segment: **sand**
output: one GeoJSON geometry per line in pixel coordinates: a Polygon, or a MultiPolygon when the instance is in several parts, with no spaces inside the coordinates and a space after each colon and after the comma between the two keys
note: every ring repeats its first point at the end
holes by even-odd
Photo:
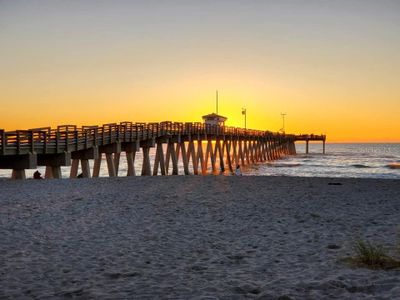
{"type": "Polygon", "coordinates": [[[400,238],[400,180],[303,178],[285,177],[168,176],[170,177],[102,178],[95,179],[0,181],[0,298],[28,299],[32,298],[129,299],[400,299],[400,270],[385,271],[351,267],[341,260],[352,253],[353,240],[360,238],[382,244],[394,254],[400,238]]]}

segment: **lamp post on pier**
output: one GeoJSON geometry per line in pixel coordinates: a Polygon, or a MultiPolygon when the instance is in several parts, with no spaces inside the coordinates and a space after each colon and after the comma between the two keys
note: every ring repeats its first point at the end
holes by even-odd
{"type": "Polygon", "coordinates": [[[286,113],[281,113],[283,125],[282,126],[282,130],[281,128],[282,133],[285,133],[285,119],[286,113]]]}
{"type": "Polygon", "coordinates": [[[244,115],[245,121],[244,125],[245,123],[245,131],[247,128],[247,112],[246,108],[242,108],[242,115],[244,115]]]}

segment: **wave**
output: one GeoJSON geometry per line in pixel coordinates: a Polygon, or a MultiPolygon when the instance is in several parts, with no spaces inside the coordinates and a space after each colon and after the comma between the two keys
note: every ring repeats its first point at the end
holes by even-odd
{"type": "Polygon", "coordinates": [[[388,168],[391,169],[400,169],[400,162],[396,162],[398,163],[391,163],[385,166],[388,168]]]}
{"type": "Polygon", "coordinates": [[[371,166],[369,166],[361,164],[355,164],[351,165],[352,167],[357,168],[371,168],[371,166]]]}
{"type": "Polygon", "coordinates": [[[270,163],[266,165],[269,165],[267,166],[279,168],[286,167],[298,167],[302,165],[303,164],[298,163],[284,164],[274,163],[270,163]]]}

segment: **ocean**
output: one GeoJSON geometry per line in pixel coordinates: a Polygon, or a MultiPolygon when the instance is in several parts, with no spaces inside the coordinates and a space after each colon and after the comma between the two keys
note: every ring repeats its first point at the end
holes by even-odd
{"type": "Polygon", "coordinates": [[[400,179],[400,144],[356,143],[326,143],[326,155],[322,154],[322,143],[310,144],[310,153],[305,155],[305,144],[297,143],[296,148],[298,154],[294,156],[290,156],[280,160],[248,167],[245,172],[250,175],[287,176],[316,177],[378,178],[400,179]]]}
{"type": "MultiPolygon", "coordinates": [[[[244,176],[248,175],[261,176],[265,175],[270,176],[289,176],[312,177],[339,177],[400,179],[400,144],[396,143],[390,144],[361,143],[356,144],[342,143],[326,143],[326,155],[322,154],[322,143],[310,143],[310,153],[305,155],[305,143],[296,143],[297,155],[270,162],[259,163],[242,167],[242,172],[244,176]]],[[[119,176],[125,176],[127,172],[126,158],[122,152],[119,172],[119,176]]],[[[142,156],[141,152],[137,152],[135,162],[136,173],[140,175],[142,160],[142,156]]],[[[100,174],[101,178],[108,176],[106,160],[103,158],[100,174]]],[[[11,170],[0,170],[0,177],[8,179],[11,175],[11,170]]],[[[69,178],[70,167],[62,167],[62,174],[63,178],[69,178]]],[[[32,178],[34,170],[26,170],[26,174],[27,178],[32,178]]],[[[183,166],[181,160],[179,160],[179,174],[183,174],[183,166]]],[[[150,154],[152,163],[154,159],[155,147],[150,154]]],[[[44,175],[44,166],[37,169],[44,175]]],[[[229,171],[225,171],[223,175],[230,175],[229,171]]],[[[92,167],[94,161],[90,161],[92,167]]]]}

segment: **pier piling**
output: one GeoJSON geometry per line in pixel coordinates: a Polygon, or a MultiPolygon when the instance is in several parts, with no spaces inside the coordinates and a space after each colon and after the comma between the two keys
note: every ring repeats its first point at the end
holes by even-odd
{"type": "Polygon", "coordinates": [[[306,141],[306,153],[309,153],[309,141],[322,141],[324,154],[326,137],[322,135],[297,135],[277,133],[197,123],[175,123],[170,121],[158,123],[142,123],[122,122],[118,125],[114,123],[101,126],[83,126],[79,128],[74,125],[62,125],[53,130],[49,127],[6,132],[0,129],[0,169],[12,169],[12,179],[25,179],[25,169],[34,169],[41,165],[46,167],[45,178],[61,178],[61,167],[70,166],[70,178],[77,178],[80,164],[83,177],[99,177],[103,153],[107,164],[108,176],[113,177],[118,176],[121,162],[121,152],[125,152],[127,164],[127,176],[136,176],[135,164],[136,152],[142,151],[143,155],[141,175],[145,176],[154,175],[178,175],[178,161],[182,162],[184,175],[190,175],[190,165],[195,175],[228,170],[233,173],[236,166],[275,160],[287,155],[296,155],[295,141],[306,141]],[[155,146],[155,157],[152,163],[150,156],[150,150],[155,146]],[[89,168],[93,159],[93,169],[89,168]]]}

